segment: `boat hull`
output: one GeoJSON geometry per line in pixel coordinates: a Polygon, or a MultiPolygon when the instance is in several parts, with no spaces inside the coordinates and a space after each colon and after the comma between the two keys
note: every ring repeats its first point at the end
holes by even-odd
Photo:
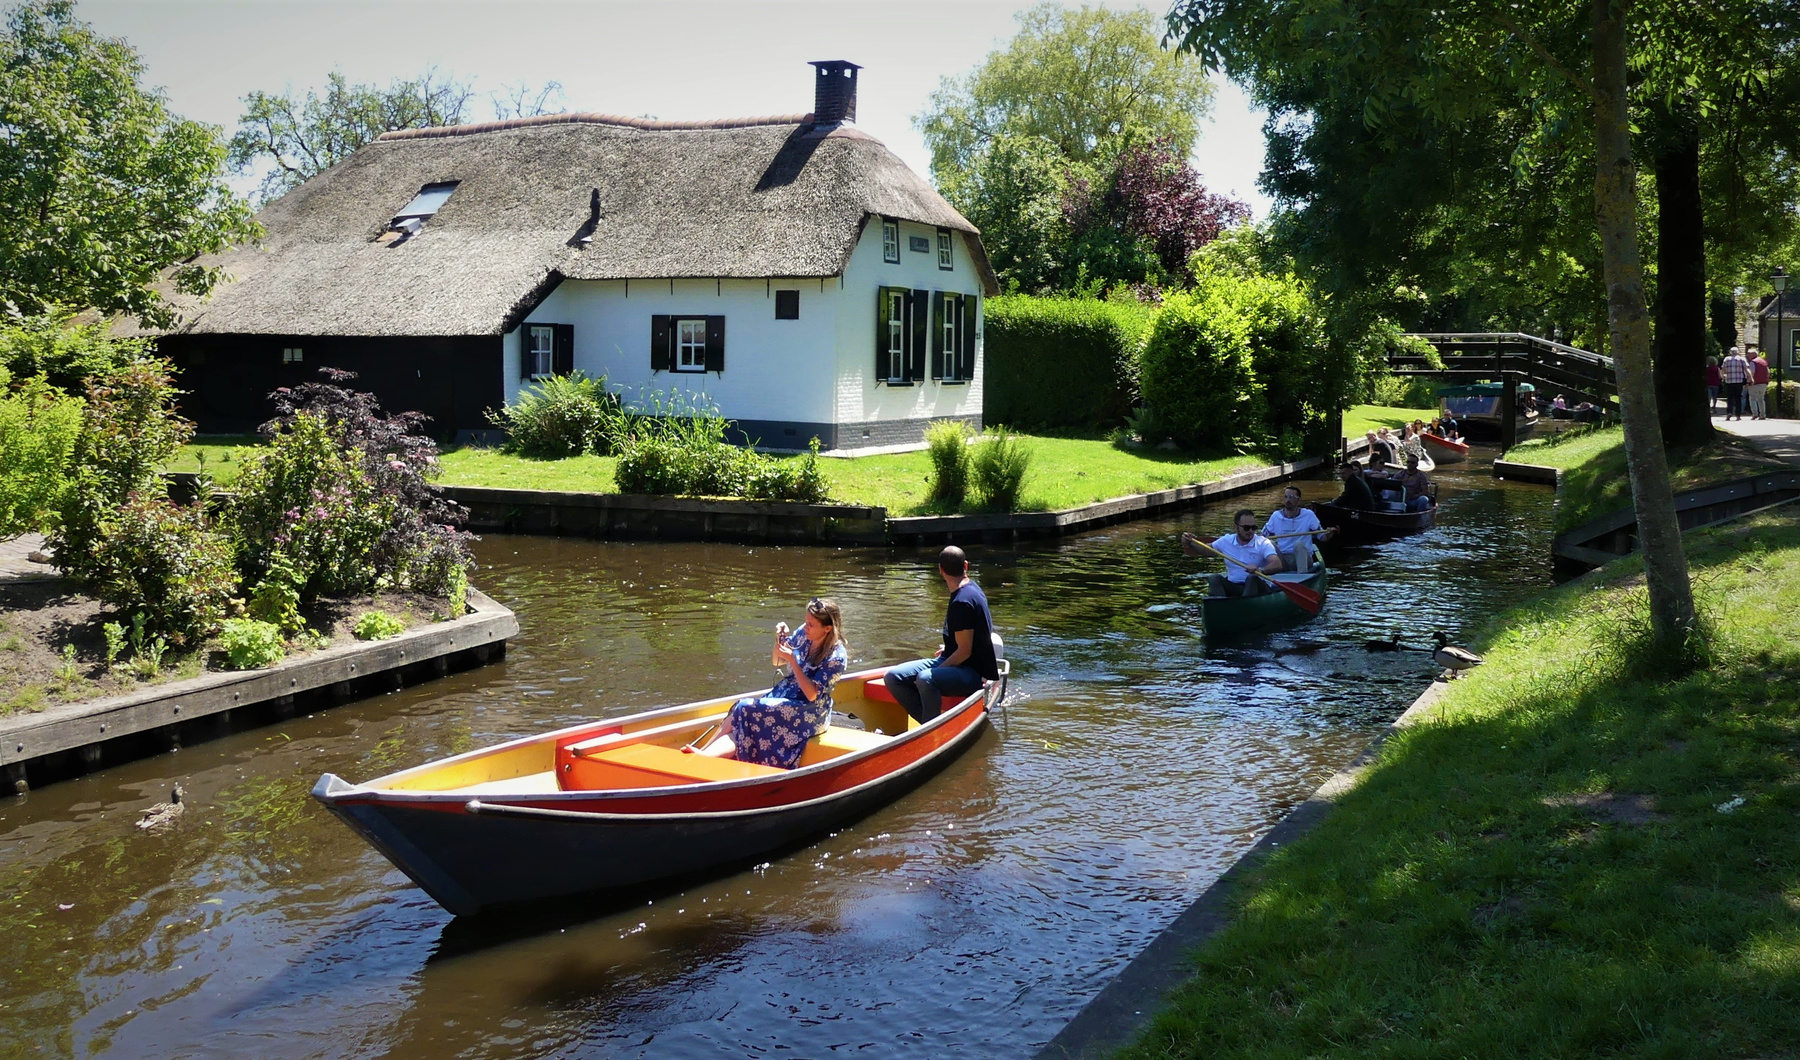
{"type": "Polygon", "coordinates": [[[763,778],[623,791],[560,791],[526,794],[416,791],[352,785],[329,773],[321,778],[311,793],[452,914],[469,915],[500,906],[629,888],[719,870],[792,846],[888,804],[959,756],[986,727],[989,687],[931,721],[872,750],[763,778]]]}
{"type": "Polygon", "coordinates": [[[1467,459],[1470,447],[1465,443],[1454,442],[1436,435],[1427,433],[1421,436],[1423,443],[1436,462],[1441,464],[1461,462],[1467,459]]]}
{"type": "MultiPolygon", "coordinates": [[[[1229,637],[1254,633],[1315,617],[1277,590],[1250,597],[1226,597],[1208,596],[1202,599],[1202,616],[1204,632],[1210,637],[1229,637]]],[[[1328,571],[1322,565],[1309,577],[1302,579],[1290,574],[1277,577],[1311,589],[1323,596],[1328,586],[1328,571]]]]}
{"type": "Polygon", "coordinates": [[[1333,544],[1354,544],[1371,543],[1425,531],[1434,526],[1436,505],[1420,512],[1363,511],[1341,507],[1334,502],[1321,502],[1312,506],[1323,526],[1340,530],[1333,544]]]}

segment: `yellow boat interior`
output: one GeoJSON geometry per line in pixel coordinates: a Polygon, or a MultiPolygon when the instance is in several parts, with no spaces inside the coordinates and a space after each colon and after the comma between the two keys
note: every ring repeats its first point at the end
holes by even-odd
{"type": "MultiPolygon", "coordinates": [[[[370,790],[493,796],[653,788],[749,779],[788,772],[777,768],[687,752],[684,746],[707,742],[737,696],[730,696],[584,725],[517,740],[394,773],[359,786],[370,790]]],[[[883,669],[843,676],[833,690],[834,714],[854,717],[864,728],[835,724],[808,742],[798,765],[801,769],[876,747],[918,725],[893,698],[883,683],[883,669]]]]}

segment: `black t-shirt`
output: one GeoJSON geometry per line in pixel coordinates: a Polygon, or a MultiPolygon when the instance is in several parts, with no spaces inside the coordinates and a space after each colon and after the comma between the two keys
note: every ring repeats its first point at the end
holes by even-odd
{"type": "Polygon", "coordinates": [[[1367,482],[1360,475],[1345,480],[1343,492],[1335,502],[1341,507],[1357,510],[1373,510],[1376,506],[1373,494],[1367,482]]]}
{"type": "Polygon", "coordinates": [[[972,630],[971,656],[963,663],[991,681],[999,677],[991,636],[992,622],[985,594],[972,579],[955,590],[947,607],[943,630],[944,653],[946,658],[954,653],[957,647],[955,633],[962,630],[972,630]]]}

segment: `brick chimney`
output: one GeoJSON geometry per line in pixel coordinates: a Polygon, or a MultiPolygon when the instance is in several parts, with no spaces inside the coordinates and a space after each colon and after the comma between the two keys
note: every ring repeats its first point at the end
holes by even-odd
{"type": "Polygon", "coordinates": [[[815,90],[814,123],[818,125],[836,124],[843,121],[854,121],[856,116],[857,71],[862,67],[848,61],[837,60],[833,61],[815,61],[811,63],[816,69],[815,90]]]}

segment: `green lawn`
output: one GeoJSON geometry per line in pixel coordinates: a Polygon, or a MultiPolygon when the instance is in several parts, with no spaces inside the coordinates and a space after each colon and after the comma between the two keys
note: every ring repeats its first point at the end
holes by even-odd
{"type": "MultiPolygon", "coordinates": [[[[1622,428],[1616,426],[1577,434],[1567,433],[1528,440],[1507,451],[1506,460],[1557,467],[1563,470],[1554,525],[1560,533],[1606,513],[1630,505],[1631,495],[1626,472],[1622,428]]],[[[1783,466],[1780,461],[1720,431],[1711,442],[1698,446],[1680,447],[1670,453],[1671,482],[1677,492],[1751,475],[1783,466]]]]}
{"type": "Polygon", "coordinates": [[[201,469],[203,456],[205,470],[209,472],[219,486],[225,487],[234,482],[248,450],[263,445],[262,439],[256,435],[237,436],[210,436],[185,446],[164,470],[172,472],[195,472],[201,469]]]}
{"type": "Polygon", "coordinates": [[[1371,405],[1356,405],[1344,412],[1342,429],[1344,436],[1353,440],[1360,438],[1368,431],[1385,426],[1397,431],[1399,427],[1416,419],[1429,423],[1438,415],[1436,408],[1422,408],[1418,409],[1371,405]]]}
{"type": "Polygon", "coordinates": [[[1677,681],[1647,678],[1635,664],[1643,621],[1642,563],[1633,556],[1498,617],[1470,643],[1488,663],[1454,684],[1438,713],[1387,741],[1371,770],[1315,831],[1271,856],[1236,894],[1234,922],[1194,955],[1191,979],[1125,1057],[1794,1057],[1800,997],[1800,848],[1792,840],[1800,803],[1800,714],[1794,694],[1800,663],[1800,515],[1783,513],[1688,536],[1696,593],[1714,631],[1712,667],[1677,681]]]}

